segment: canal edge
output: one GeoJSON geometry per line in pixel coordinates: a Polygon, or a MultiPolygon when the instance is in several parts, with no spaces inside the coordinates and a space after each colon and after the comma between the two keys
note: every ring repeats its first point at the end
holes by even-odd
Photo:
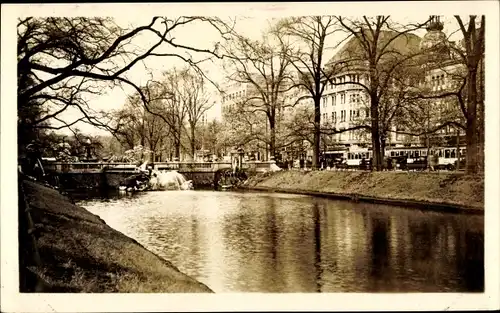
{"type": "MultiPolygon", "coordinates": [[[[122,238],[121,243],[128,241],[144,252],[148,254],[160,264],[164,266],[161,277],[171,282],[167,290],[159,291],[177,293],[181,292],[208,293],[215,293],[208,285],[181,271],[177,266],[144,246],[135,239],[110,226],[101,218],[80,205],[71,203],[71,199],[52,187],[20,176],[18,184],[23,187],[18,190],[19,199],[26,202],[20,202],[18,207],[19,223],[24,224],[35,225],[39,235],[48,234],[47,229],[57,227],[50,219],[39,220],[35,221],[30,218],[33,211],[38,216],[53,216],[71,223],[75,221],[90,224],[97,224],[102,223],[103,228],[108,228],[110,232],[122,238]],[[52,204],[48,201],[42,201],[47,208],[42,208],[35,204],[31,204],[29,198],[38,193],[42,195],[48,192],[59,197],[59,205],[63,204],[64,208],[60,208],[52,212],[52,204]],[[71,207],[80,209],[79,215],[65,214],[59,210],[71,210],[71,207]],[[89,216],[98,219],[99,223],[89,220],[89,216]],[[24,188],[25,184],[29,184],[31,188],[24,188]],[[182,291],[187,288],[192,291],[182,291]],[[176,286],[185,283],[185,286],[176,286]]],[[[53,264],[43,262],[43,257],[39,252],[40,248],[37,235],[33,236],[33,226],[27,231],[19,234],[26,236],[28,240],[23,238],[19,243],[22,250],[27,250],[24,255],[19,255],[20,265],[25,264],[18,269],[31,280],[25,285],[20,286],[21,292],[55,292],[60,292],[68,288],[69,292],[89,292],[85,291],[73,290],[71,286],[59,283],[53,284],[54,277],[41,275],[43,268],[53,264]]],[[[148,275],[149,272],[141,271],[140,267],[130,266],[130,271],[136,271],[141,275],[148,275]]],[[[57,232],[50,232],[51,235],[57,236],[59,240],[68,242],[66,238],[61,238],[57,232]]],[[[91,291],[99,293],[104,292],[117,292],[113,290],[91,291]]],[[[76,260],[83,256],[71,255],[72,259],[76,260]]],[[[95,236],[99,234],[90,232],[85,236],[95,236]]],[[[158,273],[154,272],[149,273],[154,277],[158,273]]],[[[145,285],[150,281],[140,281],[145,285]]],[[[96,272],[102,269],[96,267],[96,272]]],[[[46,246],[44,250],[51,250],[46,246]]],[[[104,269],[107,264],[102,264],[104,269]]]]}
{"type": "Polygon", "coordinates": [[[328,192],[323,192],[308,190],[287,188],[269,187],[245,186],[240,186],[238,189],[252,191],[261,191],[273,193],[282,193],[306,195],[324,198],[349,201],[354,202],[361,202],[379,204],[384,204],[396,206],[401,206],[428,211],[433,211],[447,213],[454,213],[474,215],[484,215],[484,209],[480,209],[474,207],[455,204],[426,201],[403,199],[394,199],[378,197],[373,197],[356,194],[351,194],[328,192]]]}

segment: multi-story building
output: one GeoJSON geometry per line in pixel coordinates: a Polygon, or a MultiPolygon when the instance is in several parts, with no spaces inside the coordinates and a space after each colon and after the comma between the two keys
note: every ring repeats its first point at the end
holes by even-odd
{"type": "MultiPolygon", "coordinates": [[[[362,85],[368,86],[369,78],[367,71],[367,62],[358,61],[355,65],[340,67],[326,84],[321,102],[321,124],[337,129],[347,129],[364,124],[370,126],[370,100],[362,85]]],[[[463,67],[452,55],[452,50],[446,36],[442,31],[443,26],[438,17],[433,17],[427,28],[427,34],[422,38],[413,34],[399,37],[391,42],[390,48],[403,54],[416,53],[426,51],[420,58],[422,72],[419,87],[433,93],[442,93],[446,90],[455,87],[457,73],[463,67]]],[[[333,149],[352,146],[371,146],[371,136],[368,130],[361,129],[331,135],[325,141],[329,146],[321,149],[333,149]]],[[[430,130],[452,114],[457,114],[457,104],[449,99],[450,98],[428,100],[429,108],[427,125],[430,130]]],[[[386,142],[386,146],[417,145],[423,144],[423,136],[412,136],[405,134],[404,129],[399,125],[391,125],[386,142]]],[[[335,55],[327,64],[326,69],[332,69],[337,65],[352,57],[353,53],[360,55],[361,48],[357,39],[353,36],[335,55]]],[[[451,126],[447,126],[438,131],[432,138],[440,137],[444,140],[437,140],[444,144],[451,142],[450,136],[456,138],[456,130],[451,126]]],[[[396,34],[390,31],[384,31],[380,40],[385,41],[392,39],[396,34]]],[[[385,99],[385,101],[394,101],[397,99],[385,99]]]]}
{"type": "MultiPolygon", "coordinates": [[[[235,127],[235,130],[238,129],[236,123],[241,123],[238,119],[238,113],[237,111],[238,105],[248,100],[255,95],[257,91],[255,86],[253,84],[244,82],[237,82],[231,81],[224,86],[221,95],[221,115],[223,124],[228,121],[235,127]]],[[[267,159],[267,149],[261,148],[262,144],[259,144],[254,141],[249,142],[251,143],[247,143],[246,148],[247,157],[258,159],[258,160],[267,159]]],[[[259,125],[256,124],[265,120],[265,116],[258,118],[255,116],[254,120],[255,124],[252,124],[252,117],[244,123],[245,133],[249,134],[259,129],[259,125]]],[[[231,151],[239,147],[233,147],[226,146],[224,154],[227,155],[231,151]]],[[[241,134],[243,139],[243,134],[241,134]]]]}
{"type": "MultiPolygon", "coordinates": [[[[463,45],[463,42],[449,42],[446,35],[443,32],[443,25],[438,16],[433,16],[427,28],[427,32],[422,41],[420,48],[427,51],[422,57],[421,66],[423,74],[418,87],[429,95],[439,95],[452,90],[457,90],[459,86],[463,81],[464,69],[464,64],[459,61],[460,57],[456,54],[456,50],[460,49],[459,45],[463,45]]],[[[427,100],[428,110],[426,116],[423,116],[430,128],[434,127],[446,121],[454,121],[459,122],[463,117],[456,99],[451,97],[427,100]]],[[[445,145],[456,144],[457,136],[459,142],[463,142],[464,134],[462,130],[451,125],[447,125],[433,134],[429,136],[430,144],[439,145],[445,145]]]]}
{"type": "MultiPolygon", "coordinates": [[[[248,82],[243,83],[239,82],[231,82],[225,85],[221,94],[222,102],[222,121],[231,121],[235,127],[240,123],[237,116],[240,112],[235,109],[243,104],[245,115],[244,122],[245,134],[253,134],[252,138],[262,138],[259,140],[252,140],[248,143],[246,148],[251,155],[257,159],[266,160],[271,157],[268,145],[261,139],[266,138],[270,141],[270,125],[266,111],[271,110],[271,106],[264,104],[264,98],[271,99],[272,95],[264,95],[263,93],[268,85],[261,74],[255,74],[252,78],[260,87],[259,89],[254,83],[248,82]]],[[[275,135],[279,132],[287,112],[282,108],[290,106],[290,102],[296,100],[293,96],[293,91],[289,90],[290,85],[285,85],[288,81],[281,84],[283,85],[277,100],[275,115],[274,123],[275,135]]],[[[281,149],[276,148],[276,153],[279,154],[281,149]]],[[[244,133],[240,134],[243,138],[244,133]]]]}
{"type": "Polygon", "coordinates": [[[235,107],[236,103],[245,99],[250,92],[250,89],[252,89],[252,85],[248,83],[232,82],[225,85],[222,93],[221,94],[221,105],[222,117],[224,120],[224,115],[228,113],[230,109],[235,107]]]}

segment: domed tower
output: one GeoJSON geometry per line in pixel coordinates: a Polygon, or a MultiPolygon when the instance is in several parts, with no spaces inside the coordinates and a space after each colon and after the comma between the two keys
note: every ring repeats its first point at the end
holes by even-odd
{"type": "Polygon", "coordinates": [[[431,16],[427,26],[427,32],[424,36],[420,44],[420,48],[428,57],[430,61],[436,61],[445,59],[449,58],[450,49],[449,48],[449,43],[446,36],[443,31],[443,24],[440,20],[440,16],[431,16]]]}

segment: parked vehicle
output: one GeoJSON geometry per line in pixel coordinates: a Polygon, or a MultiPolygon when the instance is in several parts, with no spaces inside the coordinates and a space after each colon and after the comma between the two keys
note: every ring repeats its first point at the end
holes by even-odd
{"type": "Polygon", "coordinates": [[[428,164],[427,157],[428,156],[422,156],[417,158],[415,158],[410,164],[409,162],[401,164],[401,169],[404,170],[418,170],[422,171],[426,169],[428,164]]]}
{"type": "MultiPolygon", "coordinates": [[[[465,170],[466,164],[466,159],[464,158],[460,158],[460,170],[465,170]]],[[[449,164],[447,169],[451,170],[455,170],[457,169],[457,165],[458,161],[457,159],[453,164],[449,164]]]]}

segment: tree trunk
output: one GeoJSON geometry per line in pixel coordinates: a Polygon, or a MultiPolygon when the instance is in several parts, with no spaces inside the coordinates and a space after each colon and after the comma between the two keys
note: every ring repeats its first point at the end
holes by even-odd
{"type": "MultiPolygon", "coordinates": [[[[431,167],[431,160],[432,158],[430,154],[430,136],[428,132],[429,132],[430,126],[430,124],[429,107],[427,103],[426,110],[426,116],[425,141],[426,146],[427,164],[427,169],[429,170],[433,169],[431,167]]],[[[436,164],[433,164],[433,166],[436,166],[436,164]]]]}
{"type": "Polygon", "coordinates": [[[177,128],[174,141],[175,147],[175,157],[178,158],[179,161],[181,161],[180,156],[181,138],[182,122],[179,117],[179,121],[176,123],[179,125],[176,125],[177,128]]]}
{"type": "Polygon", "coordinates": [[[378,100],[376,95],[371,95],[371,105],[370,109],[371,113],[371,124],[372,146],[373,158],[372,169],[377,171],[381,171],[381,158],[380,135],[379,127],[378,100]]]}
{"type": "Polygon", "coordinates": [[[275,150],[276,142],[275,144],[276,138],[276,131],[275,126],[275,122],[272,117],[269,121],[270,129],[270,142],[269,146],[270,154],[270,158],[274,160],[275,158],[275,150]]]}
{"type": "Polygon", "coordinates": [[[386,134],[385,131],[382,135],[381,133],[380,142],[381,142],[380,146],[380,150],[381,160],[382,168],[384,168],[385,164],[384,165],[385,156],[386,138],[386,134]]]}
{"type": "Polygon", "coordinates": [[[174,140],[174,158],[177,158],[180,162],[180,138],[176,137],[174,140]]]}
{"type": "Polygon", "coordinates": [[[320,150],[320,134],[321,136],[320,121],[321,117],[320,110],[320,102],[321,98],[316,98],[318,99],[314,99],[315,112],[314,119],[314,130],[313,149],[313,153],[312,168],[314,169],[318,169],[320,150]]]}
{"type": "Polygon", "coordinates": [[[195,129],[194,125],[191,125],[191,136],[190,140],[191,156],[193,162],[195,158],[195,129]]]}
{"type": "Polygon", "coordinates": [[[141,136],[140,145],[141,145],[143,149],[141,151],[140,158],[142,163],[144,156],[145,140],[145,136],[143,135],[141,136]]]}
{"type": "Polygon", "coordinates": [[[466,174],[473,174],[477,173],[478,169],[478,147],[477,124],[477,88],[476,90],[477,82],[477,70],[474,68],[469,68],[467,80],[468,80],[467,100],[466,133],[466,143],[467,147],[466,152],[466,174]]]}
{"type": "Polygon", "coordinates": [[[457,162],[456,171],[459,171],[460,167],[460,134],[458,126],[456,129],[456,152],[457,162]]]}
{"type": "Polygon", "coordinates": [[[485,119],[484,100],[484,60],[482,57],[479,63],[478,81],[479,85],[479,94],[477,100],[478,124],[478,158],[478,169],[480,172],[484,172],[484,148],[485,136],[484,138],[485,132],[484,123],[485,119]]]}

